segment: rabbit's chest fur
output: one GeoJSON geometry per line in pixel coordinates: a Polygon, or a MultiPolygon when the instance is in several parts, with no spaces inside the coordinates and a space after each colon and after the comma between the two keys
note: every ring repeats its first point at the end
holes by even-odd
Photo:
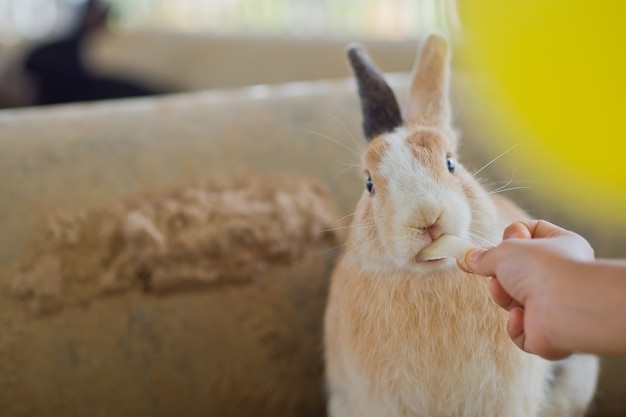
{"type": "Polygon", "coordinates": [[[348,392],[339,392],[334,405],[340,409],[343,401],[352,415],[375,416],[436,416],[535,415],[542,398],[549,363],[519,351],[509,340],[505,330],[507,315],[490,300],[486,279],[452,271],[422,277],[408,272],[376,276],[357,271],[347,262],[343,262],[335,269],[326,319],[327,335],[327,354],[329,390],[349,388],[348,392]]]}

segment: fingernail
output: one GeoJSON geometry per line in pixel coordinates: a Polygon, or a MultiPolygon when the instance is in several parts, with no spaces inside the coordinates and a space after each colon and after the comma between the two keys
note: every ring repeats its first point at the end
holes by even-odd
{"type": "Polygon", "coordinates": [[[481,250],[479,249],[481,248],[474,248],[467,251],[462,258],[457,259],[457,264],[460,269],[465,272],[469,273],[473,273],[474,271],[472,267],[470,265],[470,257],[474,257],[473,253],[481,250]]]}
{"type": "Polygon", "coordinates": [[[476,248],[471,250],[466,254],[465,259],[465,263],[473,270],[480,258],[487,250],[488,249],[482,248],[476,248]]]}

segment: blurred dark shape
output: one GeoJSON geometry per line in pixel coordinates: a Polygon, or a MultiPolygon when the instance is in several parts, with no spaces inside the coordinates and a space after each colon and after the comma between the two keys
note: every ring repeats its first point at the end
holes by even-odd
{"type": "Polygon", "coordinates": [[[36,91],[33,105],[39,105],[145,96],[160,94],[164,93],[136,83],[118,78],[108,78],[97,76],[91,72],[84,62],[83,51],[86,39],[93,33],[106,27],[107,17],[111,6],[98,0],[88,0],[83,4],[75,27],[65,36],[57,40],[42,44],[28,53],[24,61],[24,70],[29,77],[33,79],[36,91]]]}

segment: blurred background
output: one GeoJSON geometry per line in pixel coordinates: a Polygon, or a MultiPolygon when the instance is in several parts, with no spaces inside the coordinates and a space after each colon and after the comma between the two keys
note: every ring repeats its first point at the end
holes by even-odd
{"type": "MultiPolygon", "coordinates": [[[[425,33],[436,30],[456,39],[460,27],[455,0],[169,0],[113,0],[109,1],[83,0],[0,0],[0,108],[96,100],[290,81],[341,77],[350,75],[343,62],[341,48],[351,40],[387,42],[392,50],[395,42],[414,42],[425,33]],[[291,56],[289,49],[272,48],[282,42],[291,44],[293,53],[299,43],[305,46],[302,55],[291,55],[300,64],[288,63],[267,68],[267,62],[291,56]],[[258,74],[239,68],[246,61],[263,61],[258,74]],[[332,43],[338,47],[332,51],[324,48],[332,43]],[[263,42],[271,38],[277,42],[263,42]],[[301,59],[308,54],[308,62],[301,59]]],[[[406,71],[410,63],[395,64],[392,59],[384,70],[406,71]]]]}
{"type": "MultiPolygon", "coordinates": [[[[117,28],[132,29],[152,29],[207,33],[225,35],[285,35],[301,37],[322,36],[353,36],[386,39],[416,38],[425,31],[435,28],[447,32],[455,29],[458,22],[454,0],[111,0],[115,12],[110,17],[111,24],[117,28]]],[[[61,33],[68,28],[75,16],[75,7],[85,0],[0,0],[0,35],[2,43],[9,44],[27,40],[34,40],[61,33]]]]}

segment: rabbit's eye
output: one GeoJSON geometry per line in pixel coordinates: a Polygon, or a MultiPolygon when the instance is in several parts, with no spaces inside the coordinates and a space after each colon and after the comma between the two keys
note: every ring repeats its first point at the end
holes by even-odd
{"type": "Polygon", "coordinates": [[[375,190],[374,188],[374,184],[371,178],[372,177],[368,175],[368,176],[365,183],[366,184],[366,188],[368,192],[370,195],[374,194],[375,190]]]}
{"type": "Polygon", "coordinates": [[[447,156],[446,158],[447,168],[450,173],[454,173],[455,171],[455,166],[454,162],[451,157],[447,156]]]}

